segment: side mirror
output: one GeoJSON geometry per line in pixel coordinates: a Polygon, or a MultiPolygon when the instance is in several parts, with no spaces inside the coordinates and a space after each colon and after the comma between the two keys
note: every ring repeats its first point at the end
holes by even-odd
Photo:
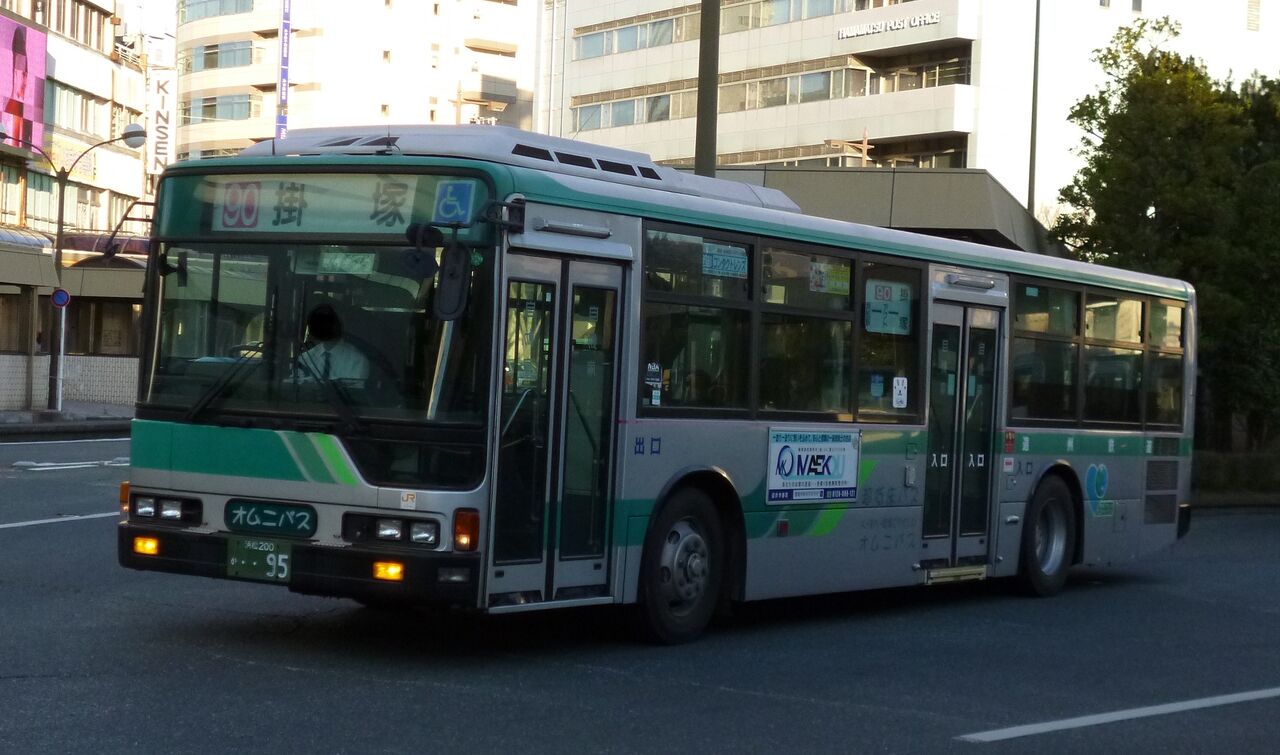
{"type": "Polygon", "coordinates": [[[424,223],[412,223],[405,236],[414,244],[414,250],[407,250],[404,260],[407,267],[423,279],[438,275],[433,300],[433,314],[435,318],[444,321],[456,320],[461,317],[466,307],[469,289],[470,253],[457,241],[458,227],[453,227],[448,242],[438,227],[424,223]],[[437,265],[432,250],[440,246],[444,247],[441,264],[437,265]]]}
{"type": "Polygon", "coordinates": [[[436,318],[444,321],[457,320],[465,310],[469,289],[470,253],[453,240],[445,249],[442,260],[442,265],[433,300],[433,309],[436,318]]]}

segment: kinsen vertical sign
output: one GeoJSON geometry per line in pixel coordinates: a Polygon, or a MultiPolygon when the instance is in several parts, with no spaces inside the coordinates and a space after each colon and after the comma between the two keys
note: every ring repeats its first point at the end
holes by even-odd
{"type": "Polygon", "coordinates": [[[148,70],[146,128],[147,132],[146,151],[146,172],[151,175],[159,175],[173,159],[173,153],[175,127],[177,76],[176,71],[170,68],[152,68],[148,70]]]}
{"type": "Polygon", "coordinates": [[[277,110],[274,138],[281,139],[287,137],[289,94],[289,69],[291,38],[291,0],[283,0],[281,14],[279,68],[277,87],[277,110]]]}

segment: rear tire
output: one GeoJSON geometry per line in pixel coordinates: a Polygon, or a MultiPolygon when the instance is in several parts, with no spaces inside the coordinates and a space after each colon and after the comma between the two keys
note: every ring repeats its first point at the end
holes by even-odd
{"type": "Polygon", "coordinates": [[[676,644],[691,641],[700,635],[709,622],[717,606],[724,574],[724,542],[721,521],[709,497],[698,489],[686,488],[676,492],[663,507],[645,541],[639,585],[641,624],[649,639],[666,644],[676,644]]]}
{"type": "Polygon", "coordinates": [[[1038,487],[1027,509],[1022,533],[1019,578],[1024,591],[1035,596],[1050,596],[1059,593],[1065,584],[1075,551],[1077,532],[1072,494],[1066,483],[1055,475],[1046,478],[1038,487]]]}

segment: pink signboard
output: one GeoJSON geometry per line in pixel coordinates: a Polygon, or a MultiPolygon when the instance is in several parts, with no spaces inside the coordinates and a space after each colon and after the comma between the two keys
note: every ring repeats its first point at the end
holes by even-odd
{"type": "Polygon", "coordinates": [[[0,17],[0,109],[0,124],[3,128],[6,145],[24,147],[29,143],[44,148],[44,94],[46,71],[46,54],[47,38],[44,32],[25,26],[5,17],[0,17]]]}

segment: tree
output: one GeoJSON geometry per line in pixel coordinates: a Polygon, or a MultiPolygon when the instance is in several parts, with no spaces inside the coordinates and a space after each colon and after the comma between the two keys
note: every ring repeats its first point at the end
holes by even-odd
{"type": "Polygon", "coordinates": [[[1280,319],[1269,314],[1275,284],[1280,278],[1280,219],[1274,216],[1280,196],[1280,92],[1274,81],[1255,77],[1238,91],[1229,84],[1213,80],[1199,61],[1163,48],[1179,34],[1178,24],[1166,19],[1142,19],[1118,31],[1107,48],[1096,52],[1094,60],[1108,77],[1104,86],[1074,105],[1069,118],[1086,133],[1079,150],[1086,163],[1059,197],[1069,208],[1053,227],[1053,234],[1087,260],[1187,280],[1197,288],[1200,327],[1201,396],[1210,395],[1212,424],[1205,436],[1214,447],[1230,445],[1232,418],[1247,417],[1251,445],[1263,444],[1280,424],[1280,319]]]}

